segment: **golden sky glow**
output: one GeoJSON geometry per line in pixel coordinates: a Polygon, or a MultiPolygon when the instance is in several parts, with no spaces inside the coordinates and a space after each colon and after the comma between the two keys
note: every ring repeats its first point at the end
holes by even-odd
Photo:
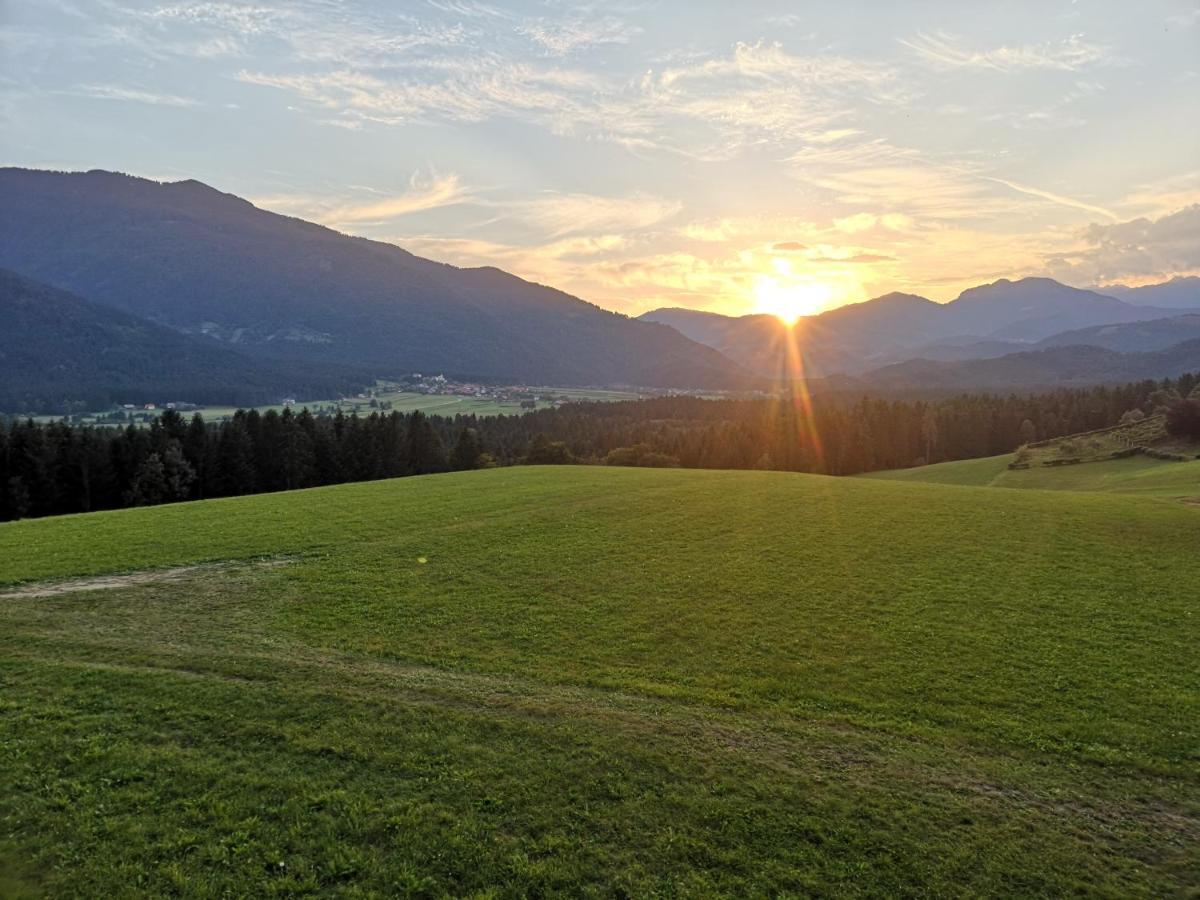
{"type": "Polygon", "coordinates": [[[770,270],[755,277],[753,292],[754,306],[752,312],[774,314],[788,325],[793,324],[801,317],[815,315],[837,306],[860,299],[861,290],[857,284],[844,277],[827,274],[823,277],[806,271],[798,271],[790,259],[774,258],[770,270]]]}
{"type": "Polygon", "coordinates": [[[272,208],[460,266],[494,265],[632,315],[658,306],[685,306],[735,314],[766,311],[788,318],[898,290],[947,301],[969,286],[1003,277],[1050,275],[1072,284],[1145,283],[1200,271],[1200,10],[1192,0],[883,4],[759,2],[703,5],[671,0],[644,7],[451,0],[384,2],[149,0],[90,4],[11,0],[0,15],[0,114],[6,164],[65,169],[106,168],[168,180],[194,177],[272,208]]]}

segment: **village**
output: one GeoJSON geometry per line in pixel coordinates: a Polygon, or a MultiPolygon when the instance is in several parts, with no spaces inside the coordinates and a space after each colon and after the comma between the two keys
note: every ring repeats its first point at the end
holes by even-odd
{"type": "MultiPolygon", "coordinates": [[[[359,413],[421,410],[432,414],[517,415],[541,409],[556,408],[574,402],[631,400],[651,395],[652,391],[590,388],[570,388],[513,384],[504,385],[454,379],[443,374],[412,373],[398,379],[380,380],[373,387],[352,395],[317,399],[283,396],[274,404],[253,407],[261,411],[307,408],[312,414],[359,413]]],[[[116,426],[149,424],[168,409],[188,416],[199,411],[209,421],[221,421],[232,417],[238,407],[206,404],[176,399],[147,402],[120,402],[101,410],[72,412],[65,415],[34,417],[43,421],[60,420],[72,423],[116,426]]]]}

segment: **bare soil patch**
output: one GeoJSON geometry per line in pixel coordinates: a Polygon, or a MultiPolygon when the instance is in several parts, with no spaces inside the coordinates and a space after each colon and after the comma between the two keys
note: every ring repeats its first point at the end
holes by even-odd
{"type": "Polygon", "coordinates": [[[72,593],[123,588],[147,584],[185,581],[201,575],[247,568],[275,568],[290,563],[290,559],[273,558],[264,560],[209,563],[98,576],[54,582],[39,582],[0,592],[0,600],[34,599],[54,597],[72,593]]]}

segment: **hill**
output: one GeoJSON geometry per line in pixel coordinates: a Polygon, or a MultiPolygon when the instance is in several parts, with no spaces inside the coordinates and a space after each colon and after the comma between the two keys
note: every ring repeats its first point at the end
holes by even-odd
{"type": "Polygon", "coordinates": [[[951,391],[1035,389],[1125,382],[1175,377],[1200,368],[1200,337],[1162,350],[1139,353],[1122,353],[1094,346],[1069,346],[1017,353],[992,358],[954,361],[917,359],[877,369],[840,385],[889,391],[951,391]]]}
{"type": "Polygon", "coordinates": [[[1137,421],[1031,443],[1010,454],[872,473],[861,477],[935,484],[949,484],[1051,490],[1120,492],[1200,502],[1200,441],[1168,434],[1164,415],[1153,415],[1137,421]]]}
{"type": "Polygon", "coordinates": [[[1036,341],[1064,330],[1173,315],[1173,311],[1149,307],[1137,307],[1106,295],[1067,286],[1048,278],[1026,278],[1016,281],[1001,279],[991,284],[965,290],[947,306],[947,313],[957,334],[974,334],[1008,340],[1036,341]]]}
{"type": "Polygon", "coordinates": [[[645,313],[638,317],[640,321],[670,326],[692,340],[713,348],[746,369],[768,377],[776,377],[786,370],[786,344],[789,333],[787,326],[775,316],[761,314],[733,317],[697,310],[682,308],[662,308],[645,313]]]}
{"type": "Polygon", "coordinates": [[[943,463],[909,469],[871,473],[857,477],[940,485],[962,485],[1062,491],[1095,491],[1132,494],[1170,499],[1200,499],[1200,461],[1176,462],[1141,456],[1053,468],[1039,467],[1014,470],[1009,468],[1013,454],[943,463]]]}
{"type": "Polygon", "coordinates": [[[533,284],[493,268],[462,269],[424,259],[389,244],[351,237],[301,220],[273,214],[195,181],[162,183],[106,172],[62,173],[0,169],[0,265],[185,333],[209,335],[254,356],[368,366],[391,376],[417,371],[563,385],[614,384],[693,388],[727,388],[745,385],[748,375],[718,353],[660,325],[637,322],[551,288],[533,284]]]}
{"type": "Polygon", "coordinates": [[[0,412],[63,412],[65,407],[97,408],[120,402],[183,400],[194,402],[247,404],[273,402],[284,396],[326,397],[357,389],[372,382],[374,378],[360,368],[253,360],[208,339],[192,337],[0,269],[0,412]]]}
{"type": "Polygon", "coordinates": [[[1192,309],[1200,309],[1200,276],[1178,276],[1164,283],[1137,287],[1130,287],[1122,285],[1113,285],[1096,289],[1131,304],[1192,309]]]}
{"type": "Polygon", "coordinates": [[[1105,325],[1065,332],[1040,341],[1034,348],[1039,349],[1059,346],[1082,345],[1096,346],[1120,352],[1142,352],[1166,349],[1185,341],[1200,338],[1200,313],[1192,313],[1184,315],[1141,322],[1105,325]]]}
{"type": "Polygon", "coordinates": [[[808,375],[860,374],[885,365],[920,358],[948,361],[993,357],[1016,352],[1067,330],[1178,316],[1178,309],[1134,305],[1095,292],[1076,289],[1045,278],[1028,278],[1017,281],[1003,280],[963,291],[957,299],[943,305],[912,294],[894,293],[801,319],[791,330],[770,316],[730,317],[690,310],[666,309],[645,313],[641,319],[670,325],[695,340],[710,345],[745,367],[770,376],[789,369],[789,355],[799,351],[808,375]]]}
{"type": "Polygon", "coordinates": [[[5,687],[0,705],[0,864],[14,892],[99,896],[136,887],[147,894],[597,894],[1162,897],[1187,894],[1200,861],[1195,588],[1200,581],[1200,510],[1141,497],[985,489],[757,472],[521,467],[23,522],[0,526],[0,674],[5,687]]]}

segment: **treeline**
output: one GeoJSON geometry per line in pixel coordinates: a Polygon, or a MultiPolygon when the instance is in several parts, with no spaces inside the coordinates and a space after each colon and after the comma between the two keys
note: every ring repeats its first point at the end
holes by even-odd
{"type": "Polygon", "coordinates": [[[206,423],[199,414],[188,420],[169,410],[148,427],[111,428],[22,421],[0,424],[0,520],[281,490],[497,465],[578,462],[706,468],[761,468],[843,475],[1009,452],[1021,444],[1116,425],[1128,412],[1154,413],[1166,396],[1185,397],[1200,385],[1200,374],[1177,379],[1021,396],[972,395],[934,401],[790,397],[777,400],[711,400],[689,397],[667,397],[620,403],[580,403],[518,416],[448,418],[396,413],[315,416],[308,412],[241,412],[222,423],[206,423]]]}

